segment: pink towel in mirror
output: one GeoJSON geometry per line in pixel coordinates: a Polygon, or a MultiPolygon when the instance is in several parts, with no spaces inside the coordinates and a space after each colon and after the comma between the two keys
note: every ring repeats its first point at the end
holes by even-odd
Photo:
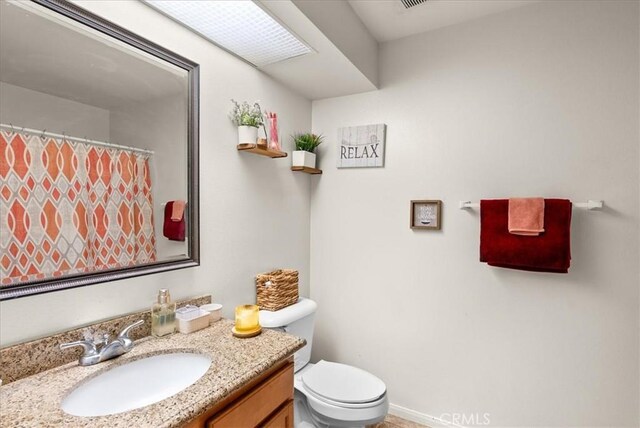
{"type": "Polygon", "coordinates": [[[172,221],[177,222],[181,221],[183,218],[185,206],[185,201],[183,200],[176,200],[174,201],[173,202],[172,208],[171,219],[172,221]]]}

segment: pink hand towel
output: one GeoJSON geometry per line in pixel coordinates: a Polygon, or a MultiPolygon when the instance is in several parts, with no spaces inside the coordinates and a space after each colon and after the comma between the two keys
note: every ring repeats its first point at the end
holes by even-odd
{"type": "Polygon", "coordinates": [[[544,217],[545,203],[543,198],[513,198],[508,201],[508,232],[515,235],[530,236],[538,236],[545,231],[544,226],[544,217]]]}
{"type": "Polygon", "coordinates": [[[185,205],[185,201],[183,200],[174,200],[173,203],[171,216],[171,220],[175,222],[180,222],[183,218],[185,205]]]}

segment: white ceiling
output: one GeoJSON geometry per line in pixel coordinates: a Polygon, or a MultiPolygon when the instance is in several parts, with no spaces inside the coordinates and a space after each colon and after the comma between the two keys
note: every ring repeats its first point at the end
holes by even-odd
{"type": "Polygon", "coordinates": [[[50,13],[35,5],[28,9],[10,2],[0,0],[0,80],[10,84],[106,109],[111,109],[134,102],[141,102],[187,92],[187,72],[167,63],[162,64],[157,60],[141,52],[135,54],[112,41],[107,41],[106,37],[85,29],[79,25],[58,17],[52,18],[50,13]]]}
{"type": "Polygon", "coordinates": [[[347,0],[373,36],[379,42],[385,42],[478,18],[533,3],[539,0],[428,0],[420,5],[405,9],[400,0],[347,0]]]}

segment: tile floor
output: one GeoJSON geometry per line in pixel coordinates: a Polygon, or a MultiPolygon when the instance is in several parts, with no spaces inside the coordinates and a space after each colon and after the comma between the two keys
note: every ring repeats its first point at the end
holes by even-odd
{"type": "Polygon", "coordinates": [[[423,425],[400,418],[389,414],[384,421],[370,427],[371,428],[430,428],[425,425],[423,425]]]}

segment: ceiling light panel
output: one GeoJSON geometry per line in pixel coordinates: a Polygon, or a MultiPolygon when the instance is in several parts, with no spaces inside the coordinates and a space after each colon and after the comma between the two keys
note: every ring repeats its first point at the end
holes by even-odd
{"type": "Polygon", "coordinates": [[[142,0],[146,3],[216,44],[259,67],[312,52],[310,48],[297,38],[253,1],[174,0],[142,0]]]}

